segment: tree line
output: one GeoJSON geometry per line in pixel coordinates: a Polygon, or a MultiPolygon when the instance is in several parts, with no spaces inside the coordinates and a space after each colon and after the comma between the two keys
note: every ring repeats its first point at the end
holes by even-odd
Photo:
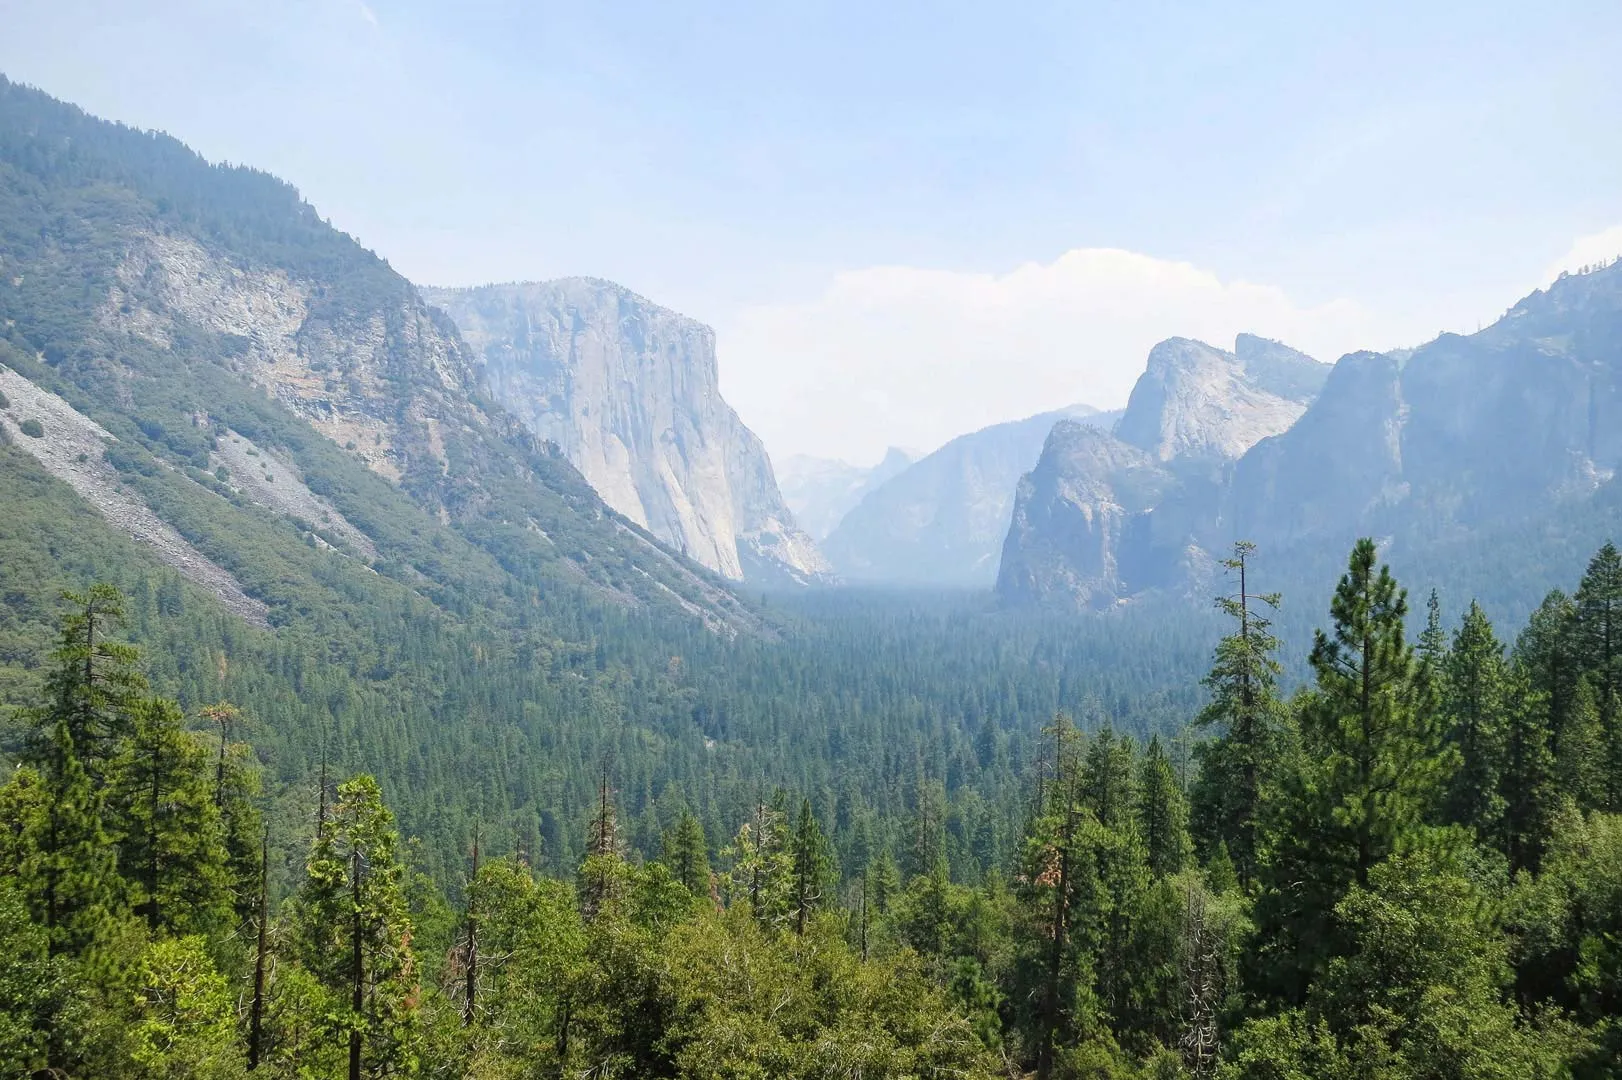
{"type": "Polygon", "coordinates": [[[226,703],[188,715],[147,687],[136,650],[120,638],[124,598],[106,585],[70,597],[41,697],[22,711],[29,735],[0,799],[0,1074],[21,1076],[284,1077],[836,1077],[1600,1078],[1622,1076],[1622,560],[1610,544],[1597,552],[1573,595],[1551,594],[1509,646],[1474,604],[1449,628],[1433,593],[1415,635],[1407,596],[1367,539],[1355,545],[1310,652],[1311,681],[1286,694],[1270,620],[1280,598],[1254,589],[1255,549],[1239,543],[1228,563],[1235,589],[1217,603],[1234,625],[1215,648],[1193,752],[1055,716],[1004,820],[965,831],[939,777],[917,776],[902,829],[872,830],[858,811],[841,827],[805,793],[762,789],[720,838],[684,809],[646,854],[627,835],[615,765],[604,759],[581,855],[569,873],[544,872],[537,852],[495,844],[476,824],[457,880],[430,879],[371,776],[331,782],[325,760],[313,793],[281,790],[243,737],[251,720],[226,703]],[[303,854],[279,885],[271,835],[303,854]]]}

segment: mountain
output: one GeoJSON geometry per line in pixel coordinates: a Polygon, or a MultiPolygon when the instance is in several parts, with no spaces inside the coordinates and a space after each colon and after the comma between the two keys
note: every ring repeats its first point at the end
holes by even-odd
{"type": "Polygon", "coordinates": [[[843,461],[796,454],[784,460],[778,470],[778,480],[785,500],[803,527],[817,540],[824,540],[846,515],[867,493],[907,468],[915,459],[907,452],[891,446],[880,462],[870,467],[857,466],[843,461]]]}
{"type": "Polygon", "coordinates": [[[1044,444],[1036,468],[1018,481],[1010,525],[1003,543],[995,591],[1004,604],[1101,607],[1148,588],[1161,587],[1210,567],[1210,556],[1187,538],[1189,533],[1215,513],[1234,462],[1259,443],[1292,429],[1326,381],[1330,368],[1283,344],[1240,334],[1232,351],[1177,337],[1154,346],[1121,418],[1110,432],[1084,430],[1072,423],[1056,424],[1044,444]]]}
{"type": "Polygon", "coordinates": [[[571,277],[557,281],[421,291],[426,300],[447,312],[482,363],[490,394],[540,438],[556,445],[609,505],[683,554],[731,579],[804,582],[827,574],[827,563],[784,502],[763,446],[719,395],[714,331],[608,281],[571,277]]]}
{"type": "Polygon", "coordinates": [[[877,583],[982,587],[994,581],[998,552],[1008,525],[1015,485],[1039,455],[1045,436],[1058,420],[1072,418],[1089,425],[1109,424],[1116,416],[1079,405],[959,436],[868,492],[827,537],[823,546],[838,573],[847,580],[877,583]]]}
{"type": "Polygon", "coordinates": [[[1283,345],[1241,334],[1232,353],[1195,341],[1174,337],[1152,348],[1145,373],[1138,379],[1114,434],[1123,441],[1150,453],[1157,461],[1234,460],[1261,439],[1287,430],[1301,415],[1326,378],[1329,368],[1283,345]]]}
{"type": "MultiPolygon", "coordinates": [[[[1344,550],[1357,535],[1379,536],[1389,556],[1425,572],[1440,585],[1500,598],[1516,618],[1549,586],[1546,568],[1598,544],[1619,519],[1616,474],[1622,454],[1622,268],[1613,265],[1566,277],[1520,300],[1490,327],[1472,335],[1445,334],[1415,350],[1392,353],[1356,352],[1339,359],[1296,422],[1255,442],[1231,463],[1191,483],[1186,456],[1165,462],[1179,477],[1155,506],[1134,510],[1135,525],[1118,530],[1131,552],[1117,549],[1116,562],[1137,566],[1135,579],[1100,577],[1091,538],[1068,537],[1045,523],[1065,518],[1066,507],[1036,505],[1042,498],[1071,499],[1042,472],[1062,473],[1089,499],[1097,493],[1077,480],[1078,469],[1095,483],[1094,465],[1083,456],[1067,466],[1065,443],[1037,470],[1005,550],[1003,597],[1011,603],[1087,604],[1156,587],[1202,590],[1213,559],[1240,537],[1260,543],[1280,578],[1310,577],[1322,551],[1344,550]],[[1519,553],[1513,560],[1493,554],[1499,547],[1519,553]]],[[[1272,389],[1300,385],[1294,364],[1272,389]]],[[[1240,413],[1218,425],[1230,433],[1240,413]]]]}

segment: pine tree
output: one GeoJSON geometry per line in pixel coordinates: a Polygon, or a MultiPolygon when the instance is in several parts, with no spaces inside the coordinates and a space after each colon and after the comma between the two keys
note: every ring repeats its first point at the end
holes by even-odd
{"type": "Polygon", "coordinates": [[[1524,670],[1514,667],[1507,681],[1501,770],[1498,779],[1498,798],[1502,807],[1500,833],[1494,838],[1496,847],[1507,857],[1511,873],[1524,869],[1536,871],[1549,838],[1560,794],[1555,779],[1555,761],[1545,720],[1547,710],[1539,692],[1530,689],[1524,670]]]}
{"type": "Polygon", "coordinates": [[[1118,737],[1107,725],[1089,740],[1079,780],[1079,798],[1104,827],[1128,832],[1134,827],[1137,799],[1133,762],[1134,748],[1130,739],[1118,737]]]}
{"type": "Polygon", "coordinates": [[[49,765],[43,776],[43,812],[35,819],[33,835],[23,840],[27,850],[20,868],[20,879],[35,886],[35,909],[49,935],[51,956],[76,956],[102,939],[124,908],[124,896],[117,870],[117,852],[104,827],[105,808],[103,795],[81,763],[66,719],[55,723],[49,765]]]}
{"type": "Polygon", "coordinates": [[[1576,639],[1585,676],[1592,689],[1597,710],[1603,755],[1607,764],[1604,796],[1607,809],[1622,810],[1622,553],[1608,541],[1593,557],[1574,598],[1576,639]]]}
{"type": "Polygon", "coordinates": [[[303,966],[343,1005],[330,1020],[334,1033],[347,1037],[351,1076],[408,1072],[415,1068],[421,1029],[416,1005],[419,997],[406,892],[406,876],[393,819],[373,778],[362,774],[338,786],[337,801],[313,848],[299,897],[297,934],[303,966]]]}
{"type": "Polygon", "coordinates": [[[706,899],[710,894],[710,870],[707,851],[707,843],[701,823],[690,811],[684,810],[676,825],[666,832],[662,842],[661,859],[680,883],[697,898],[706,899]]]}
{"type": "Polygon", "coordinates": [[[147,698],[133,709],[133,731],[112,767],[113,819],[116,823],[121,870],[133,884],[134,910],[145,918],[150,930],[180,935],[215,931],[230,923],[234,898],[224,829],[209,755],[193,734],[184,729],[178,705],[160,698],[147,698]]]}
{"type": "Polygon", "coordinates": [[[881,847],[868,867],[865,876],[867,881],[874,913],[881,916],[887,914],[901,890],[900,874],[893,857],[887,847],[881,847]]]}
{"type": "Polygon", "coordinates": [[[812,811],[810,801],[803,800],[792,842],[793,879],[795,919],[797,933],[804,936],[810,915],[821,907],[829,890],[834,865],[831,849],[812,811]]]}
{"type": "Polygon", "coordinates": [[[36,716],[32,758],[38,762],[52,753],[56,741],[54,729],[57,722],[65,724],[76,758],[97,785],[105,780],[107,766],[132,728],[132,712],[144,695],[148,684],[137,668],[139,653],[133,646],[115,641],[110,635],[125,624],[125,597],[113,585],[95,584],[84,594],[64,593],[62,598],[71,608],[64,619],[46,683],[47,705],[36,716]]]}
{"type": "Polygon", "coordinates": [[[1512,660],[1537,712],[1526,720],[1540,725],[1546,732],[1557,785],[1583,809],[1597,808],[1604,803],[1606,785],[1598,715],[1595,709],[1592,684],[1583,677],[1575,604],[1558,589],[1547,595],[1517,639],[1512,660]]]}
{"type": "Polygon", "coordinates": [[[600,771],[598,805],[589,825],[586,854],[579,871],[582,911],[589,922],[608,904],[617,897],[624,880],[624,852],[619,830],[617,812],[606,766],[600,771]]]}
{"type": "Polygon", "coordinates": [[[1187,810],[1170,763],[1157,735],[1151,739],[1140,766],[1138,789],[1138,830],[1146,851],[1148,867],[1153,877],[1160,878],[1179,873],[1188,860],[1187,810]]]}
{"type": "Polygon", "coordinates": [[[733,861],[730,876],[733,894],[747,897],[753,917],[763,924],[779,925],[792,913],[793,862],[789,849],[789,833],[783,810],[784,793],[778,792],[771,805],[757,800],[752,819],[741,826],[732,843],[722,854],[733,861]]]}
{"type": "Polygon", "coordinates": [[[1274,655],[1280,643],[1270,632],[1271,622],[1262,612],[1275,610],[1281,601],[1277,593],[1250,593],[1249,570],[1256,546],[1241,540],[1223,565],[1238,577],[1238,593],[1216,599],[1218,607],[1239,624],[1235,633],[1222,639],[1216,647],[1213,666],[1203,682],[1212,698],[1198,719],[1202,727],[1219,729],[1219,738],[1199,749],[1200,770],[1193,797],[1193,825],[1205,854],[1225,845],[1242,882],[1248,883],[1257,873],[1258,832],[1266,783],[1279,758],[1284,709],[1278,697],[1277,680],[1281,669],[1274,655]]]}
{"type": "Polygon", "coordinates": [[[1337,939],[1331,912],[1352,885],[1366,885],[1371,869],[1417,832],[1435,809],[1455,757],[1442,746],[1441,724],[1427,669],[1404,638],[1406,597],[1384,565],[1377,568],[1374,543],[1358,540],[1331,603],[1332,633],[1317,632],[1310,658],[1318,686],[1301,708],[1301,741],[1266,820],[1266,844],[1271,858],[1261,866],[1264,888],[1257,905],[1257,947],[1246,959],[1248,984],[1256,995],[1300,1005],[1311,983],[1344,944],[1337,939]]]}
{"type": "Polygon", "coordinates": [[[1376,570],[1376,550],[1372,539],[1358,540],[1331,604],[1332,634],[1317,631],[1310,659],[1319,692],[1306,710],[1304,722],[1309,750],[1321,754],[1323,809],[1345,841],[1342,856],[1355,883],[1366,886],[1370,869],[1425,819],[1452,769],[1453,757],[1441,752],[1441,731],[1429,675],[1404,638],[1406,595],[1383,564],[1376,570]]]}
{"type": "Polygon", "coordinates": [[[1472,603],[1443,660],[1443,711],[1447,727],[1445,739],[1458,755],[1459,766],[1450,779],[1443,798],[1442,820],[1472,828],[1483,840],[1501,835],[1503,800],[1499,792],[1507,722],[1503,649],[1479,604],[1472,603]]]}

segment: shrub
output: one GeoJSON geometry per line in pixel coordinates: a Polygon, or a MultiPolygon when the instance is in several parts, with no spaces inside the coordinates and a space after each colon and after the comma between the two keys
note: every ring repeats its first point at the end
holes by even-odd
{"type": "Polygon", "coordinates": [[[19,429],[23,434],[33,438],[42,438],[44,434],[43,424],[36,418],[30,418],[20,422],[19,429]]]}

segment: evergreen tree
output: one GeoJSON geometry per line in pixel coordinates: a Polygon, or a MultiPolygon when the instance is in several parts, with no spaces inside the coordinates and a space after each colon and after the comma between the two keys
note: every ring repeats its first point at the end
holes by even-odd
{"type": "Polygon", "coordinates": [[[792,840],[793,886],[793,899],[796,929],[801,936],[805,935],[808,918],[823,905],[830,889],[834,863],[830,847],[812,811],[810,801],[804,799],[792,840]]]}
{"type": "Polygon", "coordinates": [[[1527,720],[1545,729],[1558,787],[1583,808],[1602,806],[1605,796],[1604,753],[1591,682],[1584,678],[1575,605],[1567,595],[1555,589],[1543,601],[1517,639],[1512,660],[1535,711],[1527,720]]]}
{"type": "Polygon", "coordinates": [[[183,728],[180,708],[170,701],[149,697],[133,709],[133,731],[113,766],[113,803],[123,875],[132,882],[133,910],[145,918],[150,930],[180,935],[216,930],[230,922],[234,897],[223,823],[210,757],[194,736],[183,728]]]}
{"type": "Polygon", "coordinates": [[[1107,725],[1089,740],[1080,774],[1078,797],[1104,827],[1122,831],[1131,831],[1135,826],[1135,817],[1138,804],[1134,771],[1134,752],[1131,740],[1117,736],[1107,725]]]}
{"type": "Polygon", "coordinates": [[[1343,838],[1342,849],[1330,855],[1343,859],[1353,881],[1366,886],[1370,870],[1423,821],[1452,770],[1453,756],[1440,752],[1442,735],[1429,676],[1404,639],[1406,595],[1383,564],[1376,570],[1376,550],[1372,539],[1358,540],[1331,604],[1332,633],[1317,631],[1310,659],[1319,692],[1304,712],[1306,744],[1321,756],[1322,811],[1343,838]]]}
{"type": "Polygon", "coordinates": [[[698,899],[707,899],[710,895],[710,871],[705,834],[701,824],[690,811],[684,810],[676,825],[666,832],[662,842],[661,859],[680,883],[698,899]]]}
{"type": "Polygon", "coordinates": [[[1503,649],[1479,604],[1472,603],[1442,662],[1445,739],[1457,754],[1459,766],[1447,783],[1442,804],[1442,820],[1472,828],[1483,840],[1501,836],[1504,804],[1500,789],[1508,721],[1503,649]]]}
{"type": "Polygon", "coordinates": [[[1603,758],[1607,765],[1604,798],[1607,809],[1622,809],[1622,553],[1609,541],[1593,556],[1574,598],[1576,639],[1585,676],[1592,688],[1597,711],[1603,758]]]}
{"type": "Polygon", "coordinates": [[[1277,680],[1281,669],[1275,655],[1279,642],[1270,632],[1271,621],[1263,613],[1277,609],[1281,599],[1277,593],[1255,594],[1249,590],[1249,568],[1256,546],[1243,541],[1235,544],[1233,556],[1222,563],[1239,579],[1237,594],[1217,598],[1217,606],[1238,623],[1237,630],[1217,644],[1212,669],[1203,682],[1212,698],[1199,717],[1200,726],[1219,730],[1219,738],[1199,748],[1199,772],[1192,800],[1194,831],[1206,855],[1225,845],[1242,883],[1254,879],[1257,870],[1258,832],[1266,781],[1278,761],[1284,710],[1278,697],[1277,680]]]}
{"type": "Polygon", "coordinates": [[[117,870],[117,852],[104,826],[105,814],[104,797],[80,762],[66,719],[55,723],[48,766],[43,779],[40,812],[28,825],[23,840],[25,851],[20,868],[20,879],[34,887],[34,909],[48,932],[52,956],[78,955],[105,938],[124,909],[124,892],[117,870]]]}
{"type": "Polygon", "coordinates": [[[1138,789],[1138,831],[1146,851],[1147,863],[1152,876],[1160,878],[1179,873],[1188,860],[1187,810],[1170,763],[1157,735],[1150,741],[1140,766],[1138,789]]]}
{"type": "Polygon", "coordinates": [[[733,894],[747,898],[754,917],[763,924],[779,925],[789,917],[793,909],[793,861],[789,846],[790,835],[782,808],[784,793],[778,792],[771,804],[757,801],[751,820],[741,825],[732,844],[722,853],[733,861],[730,878],[733,894]]]}
{"type": "Polygon", "coordinates": [[[1555,775],[1555,761],[1550,745],[1550,733],[1546,725],[1547,707],[1540,693],[1531,689],[1523,668],[1513,667],[1507,681],[1502,767],[1498,780],[1498,797],[1502,810],[1502,827],[1495,844],[1507,858],[1512,873],[1524,869],[1537,870],[1550,834],[1560,794],[1555,775]]]}
{"type": "Polygon", "coordinates": [[[327,1024],[330,1033],[347,1038],[351,1077],[408,1072],[415,1068],[420,1041],[419,994],[406,896],[406,876],[393,819],[373,778],[362,775],[338,785],[337,800],[312,849],[299,899],[297,933],[302,961],[337,1005],[327,1024]]]}
{"type": "Polygon", "coordinates": [[[64,724],[77,759],[95,784],[104,781],[108,764],[118,751],[119,742],[131,731],[133,710],[142,699],[148,684],[137,668],[138,652],[133,646],[115,641],[110,635],[125,624],[125,598],[113,585],[95,584],[84,594],[63,593],[63,600],[71,607],[62,624],[46,682],[47,705],[35,718],[35,737],[32,743],[32,760],[47,761],[56,750],[55,724],[64,724]]]}
{"type": "Polygon", "coordinates": [[[1412,838],[1434,809],[1455,760],[1443,747],[1441,727],[1428,672],[1404,637],[1406,597],[1384,565],[1377,568],[1374,543],[1358,540],[1331,602],[1332,632],[1318,631],[1310,658],[1317,680],[1317,690],[1301,705],[1301,748],[1289,765],[1288,780],[1268,817],[1264,889],[1258,903],[1258,949],[1248,957],[1247,981],[1255,994],[1300,1004],[1311,982],[1339,949],[1331,913],[1352,885],[1365,885],[1373,867],[1412,838]]]}

